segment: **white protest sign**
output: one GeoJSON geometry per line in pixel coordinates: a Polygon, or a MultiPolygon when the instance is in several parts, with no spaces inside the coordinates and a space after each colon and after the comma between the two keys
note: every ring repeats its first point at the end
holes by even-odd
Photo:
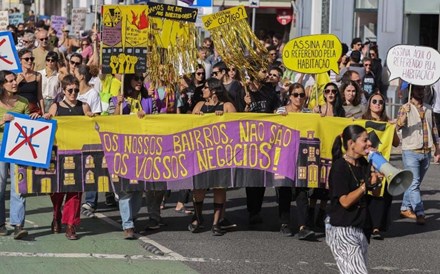
{"type": "Polygon", "coordinates": [[[15,73],[19,73],[22,71],[21,66],[18,55],[13,38],[11,32],[7,31],[0,31],[0,70],[6,70],[11,71],[15,73]]]}
{"type": "Polygon", "coordinates": [[[424,86],[433,84],[440,79],[440,53],[433,48],[421,46],[402,45],[398,45],[391,48],[388,52],[386,62],[391,75],[390,76],[390,80],[399,78],[411,84],[424,86]]]}
{"type": "Polygon", "coordinates": [[[80,30],[84,30],[85,26],[85,22],[87,14],[87,8],[73,8],[72,11],[72,29],[73,33],[80,33],[80,30]]]}
{"type": "Polygon", "coordinates": [[[8,11],[0,11],[0,30],[6,30],[8,25],[9,25],[9,16],[8,11]]]}
{"type": "Polygon", "coordinates": [[[50,164],[51,153],[56,127],[56,120],[46,120],[42,119],[36,120],[31,119],[26,115],[15,113],[11,113],[14,117],[14,119],[6,124],[0,153],[0,161],[8,162],[44,168],[48,168],[50,164]]]}

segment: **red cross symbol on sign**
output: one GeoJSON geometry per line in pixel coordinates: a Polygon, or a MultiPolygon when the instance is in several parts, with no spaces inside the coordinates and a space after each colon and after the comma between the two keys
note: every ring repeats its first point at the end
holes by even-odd
{"type": "Polygon", "coordinates": [[[31,134],[32,135],[27,136],[27,134],[20,125],[16,122],[15,121],[14,126],[17,127],[20,132],[24,137],[24,140],[22,141],[13,148],[8,154],[10,156],[11,156],[21,147],[25,144],[27,144],[29,147],[32,153],[34,159],[38,158],[35,150],[31,142],[32,138],[49,128],[47,125],[31,134]]]}
{"type": "MultiPolygon", "coordinates": [[[[5,58],[8,56],[1,56],[0,54],[0,60],[10,65],[14,63],[13,62],[5,58]]],[[[1,47],[6,41],[6,39],[2,38],[4,39],[0,40],[0,49],[1,47]]]]}

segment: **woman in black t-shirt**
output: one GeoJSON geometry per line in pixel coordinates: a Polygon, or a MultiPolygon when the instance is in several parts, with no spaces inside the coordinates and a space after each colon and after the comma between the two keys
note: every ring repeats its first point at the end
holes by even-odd
{"type": "Polygon", "coordinates": [[[345,128],[341,136],[336,138],[332,148],[333,160],[329,178],[331,205],[328,215],[330,219],[326,227],[326,241],[330,248],[341,273],[367,273],[367,251],[368,241],[364,232],[370,222],[370,218],[367,205],[367,195],[366,197],[367,186],[375,186],[377,181],[377,174],[371,171],[371,167],[365,158],[371,146],[366,129],[358,125],[350,125],[345,128]],[[343,148],[346,154],[341,154],[343,148]]]}

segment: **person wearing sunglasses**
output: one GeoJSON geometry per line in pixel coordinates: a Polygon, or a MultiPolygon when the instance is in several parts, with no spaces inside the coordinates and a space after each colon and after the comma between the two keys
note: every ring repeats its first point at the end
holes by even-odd
{"type": "Polygon", "coordinates": [[[373,60],[367,57],[366,56],[363,60],[363,65],[365,69],[365,74],[362,80],[362,89],[364,93],[367,100],[374,92],[378,86],[376,82],[376,78],[374,73],[372,69],[373,60]]]}
{"type": "MultiPolygon", "coordinates": [[[[242,97],[243,102],[245,105],[244,112],[261,113],[274,113],[281,104],[280,100],[276,93],[276,85],[267,81],[268,77],[268,72],[266,67],[261,67],[257,64],[254,64],[254,71],[258,71],[255,79],[249,78],[246,82],[248,92],[245,92],[244,97],[242,97]]],[[[260,187],[264,185],[266,180],[270,180],[273,175],[265,170],[237,168],[235,174],[238,182],[241,182],[243,186],[246,186],[247,209],[249,216],[249,225],[252,229],[264,222],[260,214],[265,192],[265,187],[260,187]]]]}
{"type": "Polygon", "coordinates": [[[360,87],[356,82],[349,80],[342,83],[340,87],[340,92],[342,97],[344,112],[345,110],[345,117],[350,118],[356,119],[360,119],[365,110],[364,106],[361,104],[361,100],[362,96],[360,87]]]}
{"type": "MultiPolygon", "coordinates": [[[[5,201],[7,178],[10,178],[11,187],[10,188],[10,215],[9,224],[14,227],[13,237],[17,240],[25,238],[29,233],[24,229],[25,219],[25,209],[26,201],[24,197],[16,191],[15,170],[15,164],[11,164],[4,162],[0,162],[0,236],[5,236],[9,233],[5,225],[6,216],[5,209],[5,201]]],[[[5,124],[8,123],[14,119],[13,115],[6,113],[11,112],[27,114],[33,119],[40,117],[38,113],[34,113],[30,114],[27,100],[23,97],[18,95],[18,88],[17,77],[13,72],[7,71],[0,71],[0,142],[3,137],[5,124]]]]}
{"type": "MultiPolygon", "coordinates": [[[[68,240],[77,240],[76,228],[80,225],[80,213],[82,192],[57,192],[50,195],[53,206],[53,219],[51,225],[51,232],[55,234],[62,232],[62,224],[66,225],[65,235],[68,240]],[[65,198],[64,206],[62,205],[65,198]]],[[[76,115],[81,116],[85,115],[91,117],[95,116],[87,103],[83,103],[77,99],[79,94],[79,81],[73,75],[67,75],[61,82],[62,90],[63,88],[64,99],[60,102],[53,103],[48,112],[43,115],[43,118],[50,119],[55,116],[69,116],[76,115]]]]}
{"type": "Polygon", "coordinates": [[[29,109],[31,113],[36,113],[40,114],[40,115],[44,113],[44,102],[42,94],[42,79],[41,74],[34,70],[34,57],[32,51],[27,49],[23,49],[19,51],[18,55],[21,61],[22,70],[23,72],[17,75],[17,78],[19,95],[27,99],[29,103],[29,109]]]}
{"type": "Polygon", "coordinates": [[[232,79],[229,75],[229,69],[225,63],[222,61],[215,64],[212,69],[212,73],[211,77],[221,80],[224,86],[227,91],[232,103],[233,103],[235,108],[240,112],[243,111],[245,106],[242,103],[241,97],[245,94],[244,93],[241,83],[236,80],[232,79]]]}
{"type": "MultiPolygon", "coordinates": [[[[307,225],[310,223],[308,214],[309,212],[308,188],[304,187],[295,187],[296,201],[298,212],[297,216],[298,220],[297,222],[299,227],[298,238],[300,240],[313,240],[315,237],[315,232],[307,225]]],[[[286,95],[288,100],[286,105],[277,109],[276,113],[283,115],[288,115],[288,113],[310,113],[310,110],[304,107],[306,96],[305,90],[302,84],[298,83],[294,83],[289,88],[286,95]]],[[[292,236],[290,216],[291,201],[293,200],[292,191],[292,187],[283,186],[276,189],[278,194],[278,207],[280,222],[281,222],[280,233],[284,236],[292,236]]],[[[285,178],[281,181],[288,181],[286,182],[282,182],[281,185],[297,185],[291,179],[285,178]]]]}
{"type": "Polygon", "coordinates": [[[53,51],[49,51],[46,57],[46,68],[43,70],[37,72],[41,74],[42,82],[42,94],[44,102],[44,111],[45,113],[49,111],[49,109],[54,101],[60,93],[60,86],[61,88],[59,77],[58,69],[58,65],[59,57],[57,53],[53,51]]]}
{"type": "Polygon", "coordinates": [[[345,117],[345,112],[342,106],[342,99],[339,90],[338,86],[332,82],[328,82],[324,87],[323,91],[325,104],[317,106],[313,109],[313,112],[321,114],[322,117],[328,116],[341,117],[345,117]]]}
{"type": "MultiPolygon", "coordinates": [[[[387,230],[390,209],[392,202],[392,196],[387,192],[388,187],[385,185],[389,182],[385,182],[383,196],[371,196],[368,207],[371,214],[371,224],[372,228],[371,235],[372,239],[380,240],[384,239],[382,233],[387,230]]],[[[386,101],[384,96],[378,91],[376,91],[369,97],[367,108],[365,112],[362,116],[362,119],[376,121],[387,122],[391,122],[386,113],[386,101]]],[[[394,147],[398,147],[400,143],[400,139],[395,130],[392,144],[394,147]]],[[[372,143],[372,147],[377,148],[379,144],[370,137],[372,143]]]]}
{"type": "MultiPolygon", "coordinates": [[[[194,176],[194,189],[193,193],[194,213],[192,221],[188,226],[188,230],[193,233],[199,233],[203,228],[203,205],[207,187],[210,182],[216,184],[213,188],[214,196],[214,211],[213,222],[211,230],[213,236],[223,236],[227,231],[221,227],[221,222],[224,218],[224,208],[226,200],[226,188],[231,185],[232,178],[230,169],[220,169],[202,173],[194,176]]],[[[193,110],[193,114],[199,115],[211,113],[218,115],[222,115],[225,113],[237,112],[234,106],[231,102],[227,92],[220,80],[213,77],[206,81],[203,90],[203,96],[204,100],[198,103],[193,110]]],[[[232,224],[231,229],[237,225],[232,224]]]]}
{"type": "Polygon", "coordinates": [[[41,29],[36,33],[36,37],[39,44],[36,48],[32,50],[33,55],[35,58],[35,71],[39,71],[44,69],[46,65],[46,57],[48,52],[50,51],[54,51],[58,54],[60,54],[58,49],[53,46],[49,43],[49,35],[47,30],[43,29],[41,29]]]}
{"type": "MultiPolygon", "coordinates": [[[[342,99],[339,90],[338,86],[332,82],[328,82],[324,87],[323,91],[325,104],[317,106],[313,109],[313,113],[319,113],[323,117],[329,116],[332,117],[345,117],[345,111],[342,105],[342,99]]],[[[326,211],[327,203],[329,199],[329,190],[322,188],[314,188],[310,195],[310,200],[309,215],[312,223],[314,223],[316,227],[320,228],[324,228],[325,225],[324,222],[326,215],[326,211]],[[315,219],[314,217],[317,206],[318,200],[320,200],[320,204],[315,219]]]]}
{"type": "MultiPolygon", "coordinates": [[[[111,98],[109,110],[109,115],[136,115],[140,120],[147,115],[160,113],[153,107],[158,101],[154,97],[149,95],[149,91],[144,85],[144,78],[142,74],[127,74],[124,83],[123,95],[115,96],[111,98]]],[[[134,221],[142,204],[143,191],[119,191],[115,193],[119,196],[119,211],[122,222],[123,238],[127,240],[135,239],[135,230],[134,221]]],[[[146,191],[146,197],[147,210],[149,214],[149,219],[145,229],[147,231],[159,229],[161,225],[160,206],[162,202],[165,190],[162,190],[163,182],[150,182],[150,186],[155,190],[150,190],[146,191]]]]}

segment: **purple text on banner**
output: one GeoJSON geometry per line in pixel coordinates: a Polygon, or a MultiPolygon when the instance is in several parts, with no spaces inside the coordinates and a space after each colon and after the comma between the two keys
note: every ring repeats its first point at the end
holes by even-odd
{"type": "Polygon", "coordinates": [[[109,172],[121,177],[133,180],[152,181],[173,181],[187,178],[206,171],[227,168],[246,168],[263,170],[281,175],[291,179],[295,180],[296,162],[298,152],[300,132],[273,122],[248,120],[222,122],[200,127],[169,135],[159,135],[121,134],[109,132],[99,132],[109,172]]]}

